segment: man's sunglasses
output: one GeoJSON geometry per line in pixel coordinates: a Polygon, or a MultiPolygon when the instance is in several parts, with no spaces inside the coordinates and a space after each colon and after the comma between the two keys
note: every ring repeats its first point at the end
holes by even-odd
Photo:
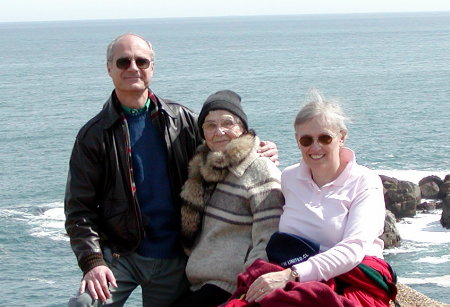
{"type": "MultiPolygon", "coordinates": [[[[313,137],[308,135],[303,135],[299,140],[299,142],[302,146],[307,147],[312,145],[314,141],[314,139],[313,137]]],[[[333,136],[326,134],[321,134],[317,139],[318,142],[323,145],[327,145],[331,143],[333,139],[333,136]]]]}
{"type": "Polygon", "coordinates": [[[139,57],[135,58],[130,58],[124,57],[116,60],[116,67],[122,70],[124,70],[128,69],[131,65],[132,61],[135,61],[136,66],[140,69],[146,69],[150,66],[151,60],[150,60],[146,58],[139,57]]]}

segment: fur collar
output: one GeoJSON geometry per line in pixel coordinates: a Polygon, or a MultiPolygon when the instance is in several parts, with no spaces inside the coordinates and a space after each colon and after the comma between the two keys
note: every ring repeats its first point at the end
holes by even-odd
{"type": "Polygon", "coordinates": [[[251,134],[246,134],[229,142],[224,152],[214,152],[210,151],[206,144],[199,146],[195,155],[189,163],[188,178],[182,189],[181,196],[183,203],[181,210],[182,228],[182,242],[187,255],[194,244],[197,234],[201,231],[200,227],[205,205],[213,192],[217,183],[224,180],[230,172],[239,177],[243,175],[248,166],[252,163],[257,156],[256,150],[259,145],[259,139],[255,136],[251,134]]]}

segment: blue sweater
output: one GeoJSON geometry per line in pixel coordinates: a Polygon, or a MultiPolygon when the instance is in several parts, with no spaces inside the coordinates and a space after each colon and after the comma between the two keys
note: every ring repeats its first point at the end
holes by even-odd
{"type": "Polygon", "coordinates": [[[172,258],[178,256],[181,251],[178,242],[179,225],[178,218],[178,213],[172,198],[170,182],[168,171],[167,149],[163,139],[158,130],[152,123],[148,111],[135,114],[126,113],[130,136],[133,171],[137,195],[143,218],[146,235],[137,251],[140,255],[155,258],[172,258]]]}

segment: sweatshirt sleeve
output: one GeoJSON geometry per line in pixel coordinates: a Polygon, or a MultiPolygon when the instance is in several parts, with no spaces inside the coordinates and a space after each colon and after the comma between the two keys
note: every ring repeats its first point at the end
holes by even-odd
{"type": "Polygon", "coordinates": [[[348,217],[344,227],[343,239],[327,250],[317,255],[310,258],[306,261],[295,266],[300,276],[300,281],[304,282],[309,281],[317,281],[328,280],[334,277],[349,271],[358,265],[366,254],[376,245],[379,251],[383,249],[382,241],[378,238],[382,233],[384,225],[385,208],[384,201],[383,188],[380,178],[374,173],[368,170],[365,174],[361,176],[357,182],[357,186],[354,197],[349,208],[348,217]]]}

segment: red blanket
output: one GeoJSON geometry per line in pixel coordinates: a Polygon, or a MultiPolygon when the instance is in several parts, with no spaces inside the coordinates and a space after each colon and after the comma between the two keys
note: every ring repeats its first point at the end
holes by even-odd
{"type": "Polygon", "coordinates": [[[319,306],[328,307],[332,306],[341,307],[359,306],[368,307],[384,307],[389,306],[389,300],[395,300],[396,295],[395,276],[387,263],[384,261],[375,257],[365,257],[362,262],[363,266],[359,266],[344,274],[332,279],[327,282],[288,282],[284,288],[273,291],[262,299],[259,303],[249,303],[239,298],[246,293],[248,288],[256,278],[263,274],[283,270],[280,266],[266,262],[262,260],[257,260],[243,273],[238,276],[238,282],[237,289],[230,300],[221,307],[261,306],[262,307],[319,306]]]}

